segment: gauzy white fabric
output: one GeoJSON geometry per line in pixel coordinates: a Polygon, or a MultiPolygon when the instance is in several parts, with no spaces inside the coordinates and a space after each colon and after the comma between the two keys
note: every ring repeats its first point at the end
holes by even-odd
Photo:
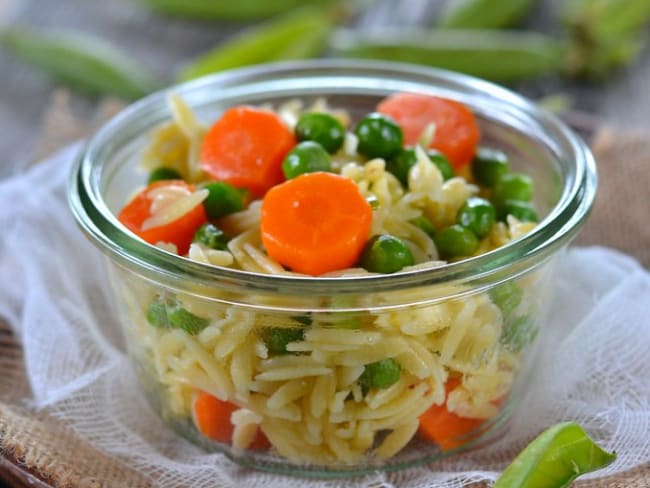
{"type": "Polygon", "coordinates": [[[19,176],[0,182],[0,315],[11,323],[22,344],[33,397],[28,399],[36,408],[49,407],[66,424],[95,447],[121,458],[126,464],[150,476],[157,486],[231,487],[342,487],[347,486],[398,487],[460,487],[469,481],[494,480],[516,453],[541,430],[559,421],[576,420],[605,448],[619,453],[615,464],[591,476],[605,476],[650,462],[650,274],[631,258],[605,248],[570,249],[559,268],[553,312],[530,391],[516,414],[509,435],[485,449],[432,464],[395,473],[376,473],[353,479],[318,481],[262,473],[238,467],[220,454],[208,454],[176,436],[160,422],[138,391],[136,380],[119,345],[118,323],[112,312],[102,256],[77,227],[66,201],[67,182],[72,160],[80,147],[70,147],[19,176]]]}

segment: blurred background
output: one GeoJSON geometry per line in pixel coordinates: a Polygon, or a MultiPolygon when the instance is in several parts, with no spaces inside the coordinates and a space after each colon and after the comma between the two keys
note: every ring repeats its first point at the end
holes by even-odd
{"type": "Polygon", "coordinates": [[[214,0],[0,0],[0,177],[7,176],[47,152],[40,142],[45,124],[67,125],[72,137],[83,134],[96,123],[98,106],[104,107],[100,118],[147,92],[198,75],[240,65],[280,59],[345,56],[399,59],[458,69],[490,78],[534,99],[559,112],[587,137],[603,124],[633,130],[650,128],[650,50],[643,47],[648,35],[650,0],[366,0],[346,1],[324,0],[214,0]],[[106,109],[107,96],[116,101],[106,109]]]}

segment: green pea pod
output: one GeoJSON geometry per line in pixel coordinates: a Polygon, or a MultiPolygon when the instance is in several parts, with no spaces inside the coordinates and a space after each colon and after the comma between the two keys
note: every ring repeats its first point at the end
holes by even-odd
{"type": "Polygon", "coordinates": [[[456,71],[500,82],[510,82],[533,78],[559,70],[564,60],[566,46],[562,43],[543,35],[530,32],[483,30],[437,30],[432,32],[424,31],[383,31],[379,33],[363,33],[346,30],[338,30],[332,38],[332,48],[338,56],[391,60],[427,65],[456,71]]]}
{"type": "Polygon", "coordinates": [[[579,425],[573,422],[566,422],[555,425],[543,432],[524,449],[496,482],[493,488],[566,488],[580,475],[602,468],[612,463],[616,458],[616,454],[606,452],[595,443],[584,431],[579,425]]]}
{"type": "Polygon", "coordinates": [[[497,29],[516,25],[531,9],[535,5],[535,0],[447,0],[441,13],[438,23],[439,27],[448,28],[477,29],[497,29]]]}
{"type": "Polygon", "coordinates": [[[643,43],[644,25],[650,22],[650,0],[570,0],[564,4],[563,19],[568,28],[571,45],[564,71],[570,76],[584,77],[597,80],[603,79],[609,75],[617,68],[629,64],[637,58],[643,43]]]}
{"type": "Polygon", "coordinates": [[[186,80],[232,68],[272,61],[309,58],[318,55],[324,50],[332,25],[332,10],[327,8],[305,7],[271,19],[247,29],[191,62],[180,74],[180,80],[186,80]]]}
{"type": "Polygon", "coordinates": [[[569,0],[564,4],[563,19],[569,27],[577,29],[596,40],[612,39],[621,36],[626,36],[637,33],[646,24],[650,21],[650,1],[646,0],[569,0]]]}
{"type": "Polygon", "coordinates": [[[300,39],[288,45],[283,49],[279,50],[269,61],[279,61],[288,60],[309,59],[314,58],[323,53],[327,45],[332,26],[332,22],[315,22],[311,31],[305,31],[300,39]]]}
{"type": "Polygon", "coordinates": [[[137,99],[159,88],[159,81],[139,64],[103,40],[74,32],[65,31],[42,33],[15,28],[0,32],[0,45],[16,57],[33,65],[57,80],[74,88],[92,95],[102,95],[111,94],[127,100],[137,99]]]}
{"type": "Polygon", "coordinates": [[[630,64],[637,58],[643,47],[643,41],[639,36],[629,35],[610,39],[601,42],[587,43],[577,42],[572,45],[564,67],[564,73],[571,77],[584,78],[594,81],[603,80],[609,76],[617,69],[630,64]]]}
{"type": "Polygon", "coordinates": [[[232,1],[224,0],[139,0],[140,3],[151,9],[164,14],[202,20],[250,21],[272,16],[308,4],[333,4],[335,0],[236,0],[232,1]]]}

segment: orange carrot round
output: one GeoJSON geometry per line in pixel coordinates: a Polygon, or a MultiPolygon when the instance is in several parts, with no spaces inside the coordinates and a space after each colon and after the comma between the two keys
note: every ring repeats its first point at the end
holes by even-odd
{"type": "MultiPolygon", "coordinates": [[[[444,452],[461,446],[472,440],[471,433],[481,425],[485,420],[483,419],[473,419],[460,417],[453,413],[448,411],[445,404],[440,405],[434,405],[419,417],[419,431],[420,435],[428,440],[436,443],[444,452]]],[[[460,381],[453,379],[445,384],[446,396],[451,391],[457,387],[460,381]]]]}
{"type": "Polygon", "coordinates": [[[210,439],[225,443],[231,443],[234,427],[231,421],[231,414],[239,407],[229,402],[220,400],[212,395],[204,392],[199,392],[196,397],[193,405],[194,413],[194,417],[197,427],[201,433],[210,439]]]}
{"type": "MultiPolygon", "coordinates": [[[[230,402],[223,401],[206,392],[201,391],[196,395],[193,405],[194,417],[198,430],[207,437],[213,440],[229,444],[232,442],[234,427],[231,421],[231,414],[240,407],[230,402]]],[[[266,449],[271,446],[268,440],[262,431],[258,429],[256,436],[248,447],[249,449],[258,450],[266,449]]]]}
{"type": "Polygon", "coordinates": [[[273,188],[266,194],[262,206],[261,229],[262,241],[270,257],[294,271],[311,275],[317,275],[350,267],[357,262],[369,235],[372,218],[372,210],[355,183],[350,179],[332,173],[314,172],[299,176],[273,188]]]}
{"type": "Polygon", "coordinates": [[[393,118],[403,128],[405,145],[414,145],[418,142],[423,132],[430,123],[435,124],[434,138],[428,147],[438,150],[448,157],[456,169],[460,169],[472,160],[480,137],[480,132],[473,113],[462,103],[448,99],[427,95],[407,93],[398,93],[387,98],[378,105],[378,111],[393,118]]]}
{"type": "Polygon", "coordinates": [[[162,187],[175,187],[185,190],[189,195],[195,188],[181,180],[162,180],[151,184],[133,198],[121,211],[118,216],[118,220],[134,233],[147,242],[155,245],[159,242],[171,243],[177,246],[179,254],[186,254],[197,229],[207,221],[207,217],[203,205],[199,204],[183,215],[175,220],[166,224],[146,229],[143,229],[143,224],[151,215],[152,198],[151,191],[162,187]]]}
{"type": "Polygon", "coordinates": [[[247,106],[240,106],[228,109],[211,128],[205,137],[201,148],[200,159],[202,169],[213,179],[227,182],[237,187],[248,189],[254,197],[260,197],[272,187],[284,181],[282,162],[287,153],[296,145],[295,135],[283,122],[279,116],[270,111],[247,106]]]}

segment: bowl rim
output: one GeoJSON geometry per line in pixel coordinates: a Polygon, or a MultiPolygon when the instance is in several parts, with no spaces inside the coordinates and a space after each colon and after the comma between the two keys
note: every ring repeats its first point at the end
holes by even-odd
{"type": "MultiPolygon", "coordinates": [[[[597,183],[595,160],[586,144],[559,119],[523,97],[507,89],[480,79],[444,70],[394,62],[351,60],[313,60],[264,64],[227,71],[170,87],[152,94],[129,106],[113,118],[85,143],[70,174],[68,193],[69,204],[80,227],[102,251],[118,262],[138,268],[142,274],[152,279],[164,277],[172,281],[189,279],[195,284],[249,292],[253,290],[264,293],[298,295],[357,293],[361,291],[386,292],[442,284],[462,284],[476,290],[524,273],[544,261],[570,241],[586,218],[593,204],[597,183]],[[565,180],[559,200],[549,213],[532,231],[508,244],[487,253],[437,267],[403,271],[388,275],[371,274],[362,276],[320,277],[297,275],[272,275],[231,269],[199,263],[163,250],[141,240],[125,228],[108,208],[99,188],[101,162],[99,156],[110,147],[112,138],[144,113],[164,107],[167,95],[172,92],[185,96],[211,90],[237,87],[238,93],[257,85],[294,82],[307,79],[348,83],[356,76],[361,79],[406,80],[438,91],[443,83],[467,97],[489,97],[484,101],[533,120],[562,140],[566,158],[572,163],[573,174],[565,180]]],[[[550,138],[546,143],[555,155],[561,149],[550,138]]]]}

